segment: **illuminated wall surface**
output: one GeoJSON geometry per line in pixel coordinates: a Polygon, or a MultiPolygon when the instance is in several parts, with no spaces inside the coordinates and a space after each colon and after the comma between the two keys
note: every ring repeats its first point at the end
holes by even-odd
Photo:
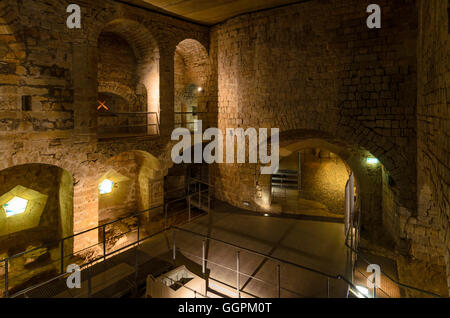
{"type": "MultiPolygon", "coordinates": [[[[164,204],[165,177],[173,166],[170,136],[176,124],[189,128],[188,123],[197,118],[219,128],[280,128],[281,159],[303,149],[323,149],[337,155],[338,159],[316,161],[306,157],[303,166],[305,198],[319,202],[342,214],[342,186],[349,171],[354,172],[364,238],[369,250],[386,241],[407,281],[418,281],[423,270],[411,271],[411,264],[435,274],[435,290],[447,289],[450,284],[450,235],[448,98],[449,76],[448,1],[407,0],[382,2],[382,29],[369,29],[365,23],[367,2],[356,0],[309,1],[231,18],[213,26],[173,18],[113,0],[84,2],[81,29],[67,29],[65,5],[54,0],[29,2],[3,0],[0,7],[0,258],[95,227],[113,219],[164,204]]],[[[214,186],[214,197],[233,206],[261,214],[272,213],[271,176],[258,174],[260,166],[244,164],[210,165],[209,177],[214,186]]],[[[79,250],[99,243],[99,231],[70,240],[67,251],[79,250]]],[[[56,251],[51,248],[41,252],[54,260],[56,251]]],[[[185,13],[180,13],[211,21],[201,13],[185,13]]],[[[168,177],[169,188],[183,182],[168,177]]],[[[215,8],[226,18],[228,10],[215,8]]],[[[418,288],[427,285],[421,278],[418,288]]]]}

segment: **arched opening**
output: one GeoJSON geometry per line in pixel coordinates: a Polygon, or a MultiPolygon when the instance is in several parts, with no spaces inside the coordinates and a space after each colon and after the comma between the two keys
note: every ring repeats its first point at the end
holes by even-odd
{"type": "Polygon", "coordinates": [[[140,221],[141,230],[149,234],[162,230],[162,223],[159,219],[163,216],[164,190],[164,175],[158,159],[145,151],[133,151],[120,154],[108,160],[98,181],[98,202],[99,224],[105,232],[99,230],[99,241],[107,240],[107,246],[108,252],[137,239],[137,225],[140,221]],[[131,216],[145,211],[140,218],[131,216]],[[115,222],[119,219],[123,219],[119,222],[115,222]]]}
{"type": "MultiPolygon", "coordinates": [[[[10,262],[9,273],[11,277],[9,283],[11,288],[23,288],[39,279],[49,277],[59,272],[60,240],[73,234],[73,179],[70,173],[56,166],[41,164],[27,164],[13,167],[0,171],[0,259],[6,258],[22,252],[28,252],[10,262]]],[[[72,250],[72,240],[67,240],[64,249],[72,250]]]]}
{"type": "Polygon", "coordinates": [[[210,80],[210,68],[208,54],[205,48],[198,41],[191,39],[186,39],[177,45],[174,56],[174,92],[175,96],[174,101],[175,105],[174,107],[175,115],[174,122],[175,128],[182,127],[194,130],[194,120],[202,120],[204,129],[209,123],[210,115],[213,111],[209,96],[213,93],[210,80]]]}
{"type": "Polygon", "coordinates": [[[138,23],[133,21],[120,19],[109,23],[100,34],[98,40],[98,128],[98,138],[123,137],[154,135],[159,134],[159,48],[147,29],[138,23]]]}
{"type": "MultiPolygon", "coordinates": [[[[167,219],[167,225],[181,225],[189,222],[193,219],[209,212],[214,203],[211,182],[211,165],[204,163],[195,163],[195,146],[191,146],[186,149],[181,149],[179,155],[182,156],[188,153],[185,159],[190,158],[189,162],[176,163],[168,169],[168,172],[164,179],[164,196],[167,219]]],[[[206,144],[199,145],[203,150],[206,144]]]]}
{"type": "Polygon", "coordinates": [[[344,218],[345,206],[345,190],[346,184],[352,172],[350,168],[338,155],[328,150],[321,148],[304,148],[296,151],[280,160],[278,171],[272,175],[271,184],[271,191],[272,199],[271,210],[279,208],[282,213],[329,217],[340,219],[344,218]]]}
{"type": "Polygon", "coordinates": [[[2,79],[2,85],[0,85],[0,133],[9,133],[21,130],[31,130],[33,127],[30,117],[25,111],[31,111],[31,103],[29,97],[24,96],[26,103],[23,103],[21,99],[24,90],[23,85],[19,85],[24,68],[20,68],[20,64],[25,57],[26,51],[23,44],[16,39],[13,22],[14,24],[15,13],[11,10],[7,14],[0,18],[0,28],[1,32],[0,43],[0,72],[2,79]],[[5,21],[4,18],[12,21],[5,21]]]}

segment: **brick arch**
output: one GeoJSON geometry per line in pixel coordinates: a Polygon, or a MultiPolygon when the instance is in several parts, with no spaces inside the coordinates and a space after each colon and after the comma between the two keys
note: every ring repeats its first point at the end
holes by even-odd
{"type": "Polygon", "coordinates": [[[174,54],[180,54],[186,64],[193,65],[198,71],[194,75],[191,81],[198,86],[204,86],[206,82],[210,70],[209,60],[208,62],[209,57],[208,53],[205,47],[197,40],[188,38],[181,41],[178,44],[175,48],[174,54]]]}
{"type": "Polygon", "coordinates": [[[108,93],[116,95],[121,97],[126,100],[129,104],[130,105],[132,105],[136,103],[138,99],[135,92],[129,87],[120,83],[114,82],[104,82],[100,83],[99,82],[98,91],[100,93],[108,93]]]}
{"type": "Polygon", "coordinates": [[[5,59],[9,62],[17,62],[26,58],[26,51],[24,43],[18,38],[17,33],[18,26],[19,24],[17,6],[11,4],[4,0],[0,5],[0,28],[2,31],[2,41],[9,49],[12,53],[13,57],[5,59]]]}
{"type": "Polygon", "coordinates": [[[72,162],[68,159],[55,158],[54,156],[43,156],[39,155],[35,157],[27,156],[15,156],[13,160],[4,161],[6,160],[0,161],[0,171],[16,166],[31,164],[38,164],[51,166],[55,166],[59,168],[68,172],[74,177],[76,174],[77,167],[74,167],[72,162]]]}
{"type": "Polygon", "coordinates": [[[128,198],[128,204],[132,205],[140,211],[143,211],[162,204],[160,195],[153,197],[154,190],[157,189],[158,194],[163,187],[164,177],[167,173],[167,169],[164,168],[158,158],[146,151],[138,150],[130,150],[108,158],[104,163],[100,164],[95,175],[97,182],[104,178],[106,173],[113,169],[118,173],[134,180],[126,192],[133,193],[132,199],[128,198]]]}
{"type": "Polygon", "coordinates": [[[415,184],[414,178],[408,173],[409,164],[403,155],[395,153],[396,148],[393,143],[385,138],[377,136],[374,132],[364,127],[354,120],[352,124],[342,125],[337,131],[328,132],[317,130],[307,130],[297,129],[282,131],[280,134],[280,146],[291,143],[297,140],[320,139],[331,145],[335,145],[335,149],[342,149],[342,155],[345,156],[351,153],[358,153],[360,156],[365,157],[372,155],[377,158],[386,169],[397,185],[397,193],[400,203],[407,208],[414,210],[415,204],[411,195],[411,185],[415,184]]]}
{"type": "MultiPolygon", "coordinates": [[[[13,227],[19,225],[20,229],[16,229],[12,231],[8,230],[8,236],[14,235],[14,238],[8,237],[9,242],[6,245],[17,248],[16,252],[22,252],[28,245],[37,244],[33,246],[45,245],[50,251],[49,239],[56,241],[62,238],[72,235],[74,227],[74,211],[73,207],[74,197],[74,191],[73,176],[71,173],[57,165],[44,164],[40,163],[28,163],[14,166],[1,170],[3,186],[1,196],[7,193],[19,186],[26,189],[24,193],[18,193],[14,195],[28,199],[31,204],[22,218],[12,222],[20,222],[13,227]],[[47,197],[46,200],[42,201],[27,191],[31,190],[47,197]],[[37,232],[46,233],[49,229],[51,225],[51,231],[50,236],[33,233],[40,228],[37,232]],[[43,202],[40,209],[35,205],[38,201],[43,202]],[[31,197],[27,198],[27,192],[31,197]]],[[[67,250],[72,249],[72,242],[67,241],[64,246],[67,250]]],[[[6,225],[3,220],[2,225],[6,225]]]]}
{"type": "Polygon", "coordinates": [[[137,71],[138,83],[142,83],[147,88],[148,111],[154,111],[159,112],[159,102],[160,90],[159,86],[160,78],[159,69],[160,51],[158,42],[148,28],[141,23],[131,19],[125,18],[114,18],[109,21],[104,23],[101,27],[95,30],[95,38],[98,39],[102,32],[117,34],[129,44],[133,51],[137,60],[137,71]]]}

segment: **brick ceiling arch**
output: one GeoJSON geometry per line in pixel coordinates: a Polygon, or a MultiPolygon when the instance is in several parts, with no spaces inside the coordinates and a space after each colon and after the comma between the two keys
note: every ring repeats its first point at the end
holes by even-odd
{"type": "MultiPolygon", "coordinates": [[[[348,156],[352,154],[358,156],[375,156],[383,165],[394,180],[398,188],[400,203],[411,210],[415,211],[415,204],[412,204],[410,195],[411,191],[411,185],[410,176],[407,169],[409,165],[403,162],[404,158],[400,156],[391,157],[389,151],[382,153],[374,151],[367,140],[362,139],[355,135],[344,138],[345,134],[337,136],[323,131],[307,130],[289,130],[280,132],[280,146],[281,150],[290,148],[288,146],[306,140],[320,140],[325,146],[328,145],[328,150],[335,152],[345,161],[348,156]],[[393,170],[396,174],[392,173],[393,170]]],[[[354,171],[356,166],[350,166],[354,171]]],[[[362,163],[365,158],[361,158],[362,163]]]]}

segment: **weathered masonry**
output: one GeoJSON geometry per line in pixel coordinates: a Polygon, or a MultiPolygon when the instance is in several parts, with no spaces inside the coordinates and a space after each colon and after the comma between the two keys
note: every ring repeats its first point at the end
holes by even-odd
{"type": "MultiPolygon", "coordinates": [[[[298,200],[317,200],[338,214],[342,214],[342,189],[336,190],[326,181],[335,178],[337,185],[350,170],[355,176],[358,209],[361,213],[361,230],[364,247],[397,261],[400,279],[437,292],[450,288],[450,86],[448,1],[426,0],[376,1],[382,9],[382,28],[370,30],[366,24],[368,1],[352,0],[309,1],[239,15],[217,22],[197,17],[195,23],[181,12],[171,15],[120,1],[80,1],[82,28],[69,29],[66,24],[68,0],[30,1],[0,0],[0,203],[2,207],[16,197],[26,200],[30,218],[18,215],[16,219],[0,210],[0,259],[95,227],[113,219],[162,204],[173,184],[183,185],[180,176],[193,167],[175,167],[170,156],[173,142],[169,137],[175,127],[193,129],[194,120],[202,119],[204,128],[280,128],[280,157],[287,170],[300,154],[304,161],[300,169],[326,169],[327,163],[335,165],[320,177],[312,172],[294,184],[311,189],[298,200]],[[118,196],[100,194],[98,188],[104,181],[113,183],[118,196]],[[421,271],[433,273],[440,285],[422,278],[421,271]],[[378,164],[369,164],[371,158],[378,158],[378,164]]],[[[259,213],[278,212],[288,206],[273,194],[276,176],[261,175],[259,164],[217,164],[206,167],[216,198],[237,207],[259,213]]],[[[77,238],[66,248],[79,250],[97,243],[100,235],[91,233],[77,238]]],[[[58,257],[56,252],[49,248],[34,256],[58,257]]]]}

